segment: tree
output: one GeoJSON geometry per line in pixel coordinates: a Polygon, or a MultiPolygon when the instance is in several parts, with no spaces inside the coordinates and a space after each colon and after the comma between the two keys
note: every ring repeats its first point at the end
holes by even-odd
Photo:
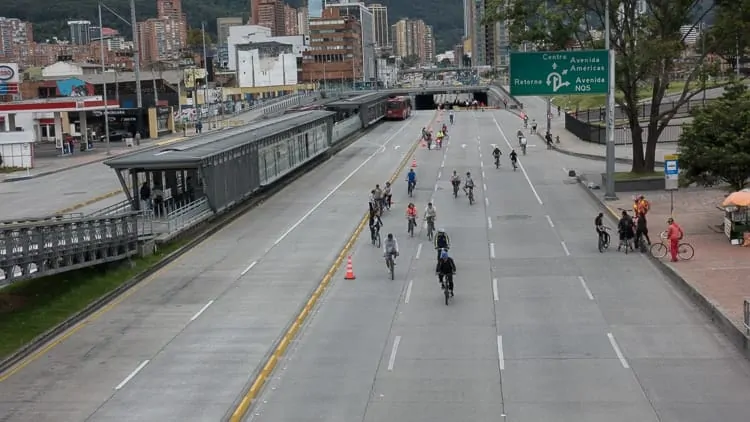
{"type": "Polygon", "coordinates": [[[709,7],[703,9],[701,0],[527,0],[519,1],[491,0],[487,9],[497,11],[485,17],[485,23],[506,22],[515,48],[526,42],[540,50],[565,50],[577,45],[584,49],[603,48],[602,32],[605,20],[605,8],[608,1],[610,6],[610,44],[616,55],[615,75],[615,88],[622,94],[615,100],[626,115],[633,142],[633,173],[653,172],[657,140],[679,109],[696,95],[705,90],[705,85],[695,81],[705,80],[705,74],[715,68],[703,64],[708,55],[726,45],[729,38],[736,39],[739,29],[750,25],[742,22],[743,14],[737,14],[736,9],[750,7],[750,0],[718,0],[709,7]],[[685,26],[696,29],[711,10],[721,17],[707,33],[705,49],[692,60],[685,60],[687,45],[681,31],[685,26]],[[651,102],[651,111],[646,117],[648,129],[645,142],[638,105],[644,100],[651,102]],[[667,88],[682,87],[673,103],[663,104],[667,88]],[[649,95],[641,96],[644,85],[650,90],[649,95]],[[646,6],[645,12],[638,10],[638,6],[644,2],[646,6]],[[675,81],[674,76],[680,72],[684,77],[675,81]]]}
{"type": "Polygon", "coordinates": [[[744,84],[734,83],[726,88],[724,95],[719,99],[703,108],[693,111],[694,120],[685,126],[679,141],[680,151],[680,166],[683,172],[682,177],[684,182],[710,186],[719,181],[728,183],[733,190],[742,190],[750,177],[750,94],[744,84]]]}
{"type": "Polygon", "coordinates": [[[416,66],[420,61],[420,60],[419,56],[413,54],[402,58],[402,66],[405,68],[410,68],[416,66]]]}
{"type": "MultiPolygon", "coordinates": [[[[203,31],[199,28],[192,28],[188,30],[187,37],[187,43],[188,47],[195,48],[203,48],[203,31]]],[[[205,38],[205,43],[208,47],[212,41],[209,33],[206,31],[205,38]]]]}

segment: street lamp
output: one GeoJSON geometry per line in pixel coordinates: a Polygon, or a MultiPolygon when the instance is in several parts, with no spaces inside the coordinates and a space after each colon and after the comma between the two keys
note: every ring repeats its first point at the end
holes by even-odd
{"type": "Polygon", "coordinates": [[[104,117],[105,123],[104,127],[105,133],[106,155],[111,155],[110,144],[109,118],[108,107],[107,82],[106,77],[104,45],[104,40],[102,26],[102,5],[100,1],[98,8],[98,21],[99,27],[100,49],[101,66],[103,86],[104,112],[104,117]]]}

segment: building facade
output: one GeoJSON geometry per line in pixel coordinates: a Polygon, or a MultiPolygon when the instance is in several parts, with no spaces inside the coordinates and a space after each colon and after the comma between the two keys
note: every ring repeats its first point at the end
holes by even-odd
{"type": "Polygon", "coordinates": [[[181,0],[157,0],[157,18],[174,21],[174,23],[168,26],[174,33],[169,35],[170,38],[179,42],[180,49],[187,45],[187,18],[181,7],[181,0]]]}
{"type": "Polygon", "coordinates": [[[290,36],[293,35],[300,35],[298,20],[298,14],[297,9],[285,4],[284,7],[285,31],[284,35],[290,36]]]}
{"type": "Polygon", "coordinates": [[[223,68],[226,68],[228,61],[228,50],[229,28],[233,26],[238,26],[243,25],[243,19],[240,17],[225,17],[223,18],[217,18],[217,65],[223,68]]]}
{"type": "Polygon", "coordinates": [[[391,45],[390,34],[390,26],[388,20],[388,11],[387,7],[380,4],[371,4],[369,9],[373,16],[374,24],[375,37],[375,42],[379,48],[386,48],[391,45]]]}
{"type": "Polygon", "coordinates": [[[435,49],[434,38],[432,35],[432,28],[426,24],[421,20],[401,19],[392,26],[392,37],[395,54],[403,58],[413,56],[418,58],[419,63],[425,64],[430,63],[434,59],[435,49]]]}
{"type": "Polygon", "coordinates": [[[285,4],[279,0],[260,0],[258,7],[258,21],[257,25],[270,28],[272,36],[282,36],[286,35],[285,28],[285,4]]]}
{"type": "Polygon", "coordinates": [[[32,24],[27,22],[19,20],[21,19],[0,17],[0,54],[7,57],[13,55],[14,48],[20,45],[27,45],[33,41],[33,33],[32,24]]]}
{"type": "Polygon", "coordinates": [[[424,48],[424,63],[429,64],[434,63],[436,54],[435,47],[435,42],[433,30],[432,26],[429,25],[425,25],[424,48]]]}
{"type": "Polygon", "coordinates": [[[266,41],[261,42],[236,45],[238,69],[236,73],[239,87],[244,88],[250,88],[297,85],[298,81],[298,60],[298,55],[294,53],[294,48],[292,44],[287,44],[275,41],[266,41]]]}
{"type": "Polygon", "coordinates": [[[228,58],[227,69],[237,71],[237,45],[242,45],[274,41],[284,44],[292,45],[292,52],[301,58],[302,51],[307,47],[305,41],[306,37],[301,35],[289,36],[273,37],[269,28],[256,25],[244,25],[240,26],[235,26],[230,28],[230,35],[227,40],[228,50],[228,58]]]}
{"type": "Polygon", "coordinates": [[[307,0],[307,4],[308,18],[313,19],[321,18],[323,13],[324,5],[324,0],[307,0]]]}
{"type": "Polygon", "coordinates": [[[90,43],[91,39],[90,35],[91,23],[90,21],[82,20],[78,20],[76,21],[68,21],[67,24],[69,28],[70,32],[70,40],[71,44],[78,45],[86,45],[90,43]]]}
{"type": "Polygon", "coordinates": [[[181,50],[184,44],[180,38],[181,31],[184,26],[182,22],[169,19],[152,18],[143,22],[139,22],[137,26],[139,39],[140,53],[140,57],[143,64],[147,64],[162,61],[169,61],[179,59],[181,50]]]}
{"type": "Polygon", "coordinates": [[[373,15],[364,3],[344,0],[332,0],[337,3],[334,3],[330,0],[326,0],[326,11],[329,9],[336,9],[339,16],[349,16],[354,18],[360,22],[361,38],[361,52],[362,56],[361,60],[364,65],[362,79],[366,81],[374,80],[375,74],[375,47],[376,49],[374,19],[373,15]]]}
{"type": "Polygon", "coordinates": [[[353,16],[341,14],[341,10],[335,7],[325,8],[322,18],[310,19],[310,45],[307,51],[303,52],[302,71],[302,80],[310,82],[321,81],[327,83],[339,83],[343,85],[351,85],[362,79],[363,70],[362,37],[362,27],[359,21],[353,16]]]}

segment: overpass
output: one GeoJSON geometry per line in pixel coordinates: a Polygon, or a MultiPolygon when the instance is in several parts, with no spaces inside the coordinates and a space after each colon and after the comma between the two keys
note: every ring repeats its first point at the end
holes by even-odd
{"type": "Polygon", "coordinates": [[[418,73],[427,74],[435,74],[453,72],[470,72],[474,73],[477,72],[477,69],[471,68],[445,67],[447,68],[437,68],[415,69],[408,69],[399,71],[402,74],[420,74],[418,73]]]}

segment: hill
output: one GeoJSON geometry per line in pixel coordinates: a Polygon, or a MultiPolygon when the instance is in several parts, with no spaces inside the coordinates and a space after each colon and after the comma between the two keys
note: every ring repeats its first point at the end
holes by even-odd
{"type": "MultiPolygon", "coordinates": [[[[33,23],[35,41],[41,41],[55,36],[65,39],[70,37],[67,20],[88,20],[98,22],[97,0],[57,0],[51,3],[47,0],[5,0],[2,13],[5,17],[22,19],[33,23]]],[[[428,25],[433,25],[438,53],[448,49],[460,41],[463,31],[462,2],[454,0],[380,0],[379,3],[388,6],[391,24],[404,17],[423,19],[428,25]]],[[[205,19],[209,32],[216,33],[216,17],[239,16],[248,17],[248,0],[183,0],[183,9],[187,15],[190,27],[200,27],[201,19],[205,19]]],[[[138,20],[156,16],[155,0],[135,0],[138,20]]],[[[130,27],[105,10],[103,14],[104,26],[116,28],[124,35],[130,36],[130,27]]],[[[129,0],[106,0],[105,4],[126,19],[130,19],[129,0]]],[[[303,0],[290,0],[289,4],[299,8],[303,0]]]]}

